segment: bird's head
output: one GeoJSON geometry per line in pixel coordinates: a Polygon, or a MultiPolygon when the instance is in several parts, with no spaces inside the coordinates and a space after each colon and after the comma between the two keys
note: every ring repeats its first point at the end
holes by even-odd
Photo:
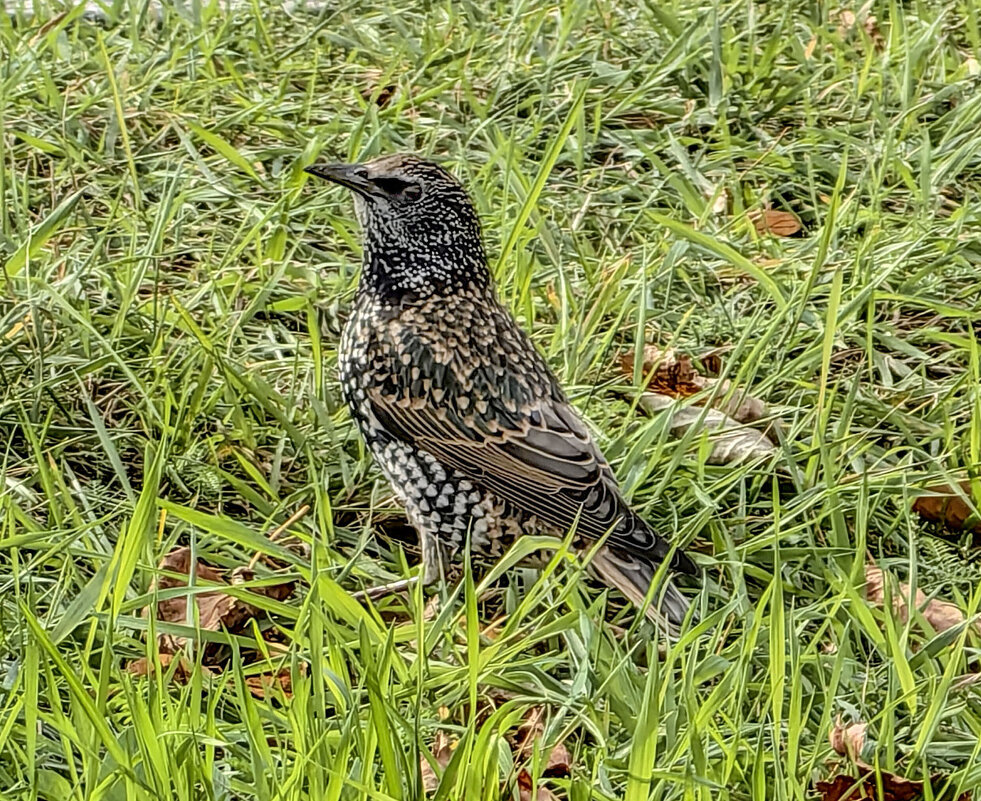
{"type": "Polygon", "coordinates": [[[489,279],[476,211],[466,191],[454,177],[439,165],[411,155],[396,154],[361,163],[314,165],[305,169],[307,173],[347,187],[354,193],[356,213],[363,230],[365,281],[378,283],[377,289],[400,294],[430,295],[436,292],[449,292],[487,286],[489,279]]]}

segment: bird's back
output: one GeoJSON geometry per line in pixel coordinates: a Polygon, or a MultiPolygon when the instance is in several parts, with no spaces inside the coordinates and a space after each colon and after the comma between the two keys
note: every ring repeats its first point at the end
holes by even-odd
{"type": "Polygon", "coordinates": [[[502,497],[509,505],[563,532],[573,527],[593,539],[606,536],[641,555],[661,560],[669,549],[627,505],[609,466],[577,412],[571,407],[549,367],[509,312],[489,293],[474,292],[422,299],[404,298],[394,305],[362,294],[349,323],[341,356],[341,370],[352,410],[367,440],[394,438],[409,442],[502,497]]]}
{"type": "Polygon", "coordinates": [[[339,352],[340,371],[346,399],[360,421],[367,409],[361,409],[369,388],[396,405],[431,409],[457,420],[467,420],[477,426],[494,428],[494,421],[519,415],[519,410],[543,399],[566,401],[549,368],[512,317],[490,293],[474,290],[448,296],[381,298],[368,292],[360,292],[344,331],[339,352]]]}

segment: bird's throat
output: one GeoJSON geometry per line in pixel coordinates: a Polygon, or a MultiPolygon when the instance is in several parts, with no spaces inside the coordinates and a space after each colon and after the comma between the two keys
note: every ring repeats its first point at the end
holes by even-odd
{"type": "Polygon", "coordinates": [[[407,296],[419,298],[457,294],[463,291],[491,291],[491,278],[482,248],[459,248],[451,242],[444,247],[386,249],[375,243],[365,243],[360,290],[395,301],[407,296]]]}

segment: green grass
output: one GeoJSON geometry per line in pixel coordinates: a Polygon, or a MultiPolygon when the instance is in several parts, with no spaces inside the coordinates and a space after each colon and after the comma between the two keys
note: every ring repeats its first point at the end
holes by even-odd
{"type": "MultiPolygon", "coordinates": [[[[834,3],[519,2],[339,3],[320,11],[286,11],[257,0],[227,14],[211,2],[167,5],[159,25],[144,3],[118,1],[103,26],[43,2],[35,17],[0,15],[0,602],[0,785],[5,799],[391,800],[420,797],[419,757],[441,727],[458,744],[435,798],[475,801],[514,791],[517,768],[508,740],[529,708],[544,707],[546,741],[564,741],[573,756],[572,776],[549,781],[561,799],[805,799],[833,769],[828,733],[836,714],[870,723],[870,762],[914,778],[944,771],[959,790],[981,787],[981,687],[958,679],[977,668],[977,641],[964,629],[934,638],[863,601],[863,567],[870,559],[925,590],[977,610],[981,572],[969,538],[941,537],[908,510],[924,486],[978,476],[981,465],[981,243],[981,40],[975,3],[871,0],[876,25],[844,24],[834,3]],[[527,327],[592,425],[638,509],[698,554],[710,580],[700,627],[659,650],[648,629],[560,553],[546,571],[512,570],[478,600],[473,581],[443,588],[439,615],[424,620],[424,596],[364,603],[350,593],[412,573],[418,558],[401,516],[342,409],[335,373],[336,338],[357,279],[358,233],[344,192],[308,183],[301,168],[316,159],[344,161],[397,149],[436,155],[473,190],[503,297],[527,327]],[[223,644],[228,675],[215,680],[196,670],[187,684],[135,678],[124,670],[166,626],[143,617],[160,557],[179,544],[228,569],[248,563],[257,552],[276,557],[298,589],[238,635],[201,632],[189,659],[200,662],[205,642],[223,644]],[[663,420],[644,418],[617,362],[648,341],[696,354],[723,346],[723,375],[767,401],[780,422],[780,454],[768,463],[710,467],[699,436],[669,440],[663,420]],[[759,237],[746,215],[768,205],[800,216],[804,237],[759,237]],[[291,668],[293,698],[253,698],[244,675],[291,668]],[[312,511],[288,530],[306,551],[267,536],[307,503],[312,511]]],[[[273,576],[260,559],[255,583],[273,576]]]]}

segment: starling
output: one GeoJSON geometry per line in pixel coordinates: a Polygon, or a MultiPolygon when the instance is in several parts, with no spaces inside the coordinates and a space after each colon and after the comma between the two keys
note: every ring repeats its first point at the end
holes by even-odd
{"type": "MultiPolygon", "coordinates": [[[[477,213],[464,187],[442,167],[410,155],[389,155],[361,164],[314,165],[305,171],[352,190],[363,237],[363,268],[353,310],[342,334],[338,355],[342,390],[357,425],[421,539],[424,582],[432,581],[469,540],[472,555],[496,559],[523,533],[566,535],[573,528],[579,549],[606,538],[589,563],[594,573],[637,605],[643,605],[657,568],[671,556],[670,568],[695,574],[694,564],[681,552],[674,553],[626,503],[612,470],[541,355],[496,295],[484,252],[477,213]]],[[[683,622],[689,603],[669,579],[656,592],[647,616],[671,632],[683,622]]]]}

